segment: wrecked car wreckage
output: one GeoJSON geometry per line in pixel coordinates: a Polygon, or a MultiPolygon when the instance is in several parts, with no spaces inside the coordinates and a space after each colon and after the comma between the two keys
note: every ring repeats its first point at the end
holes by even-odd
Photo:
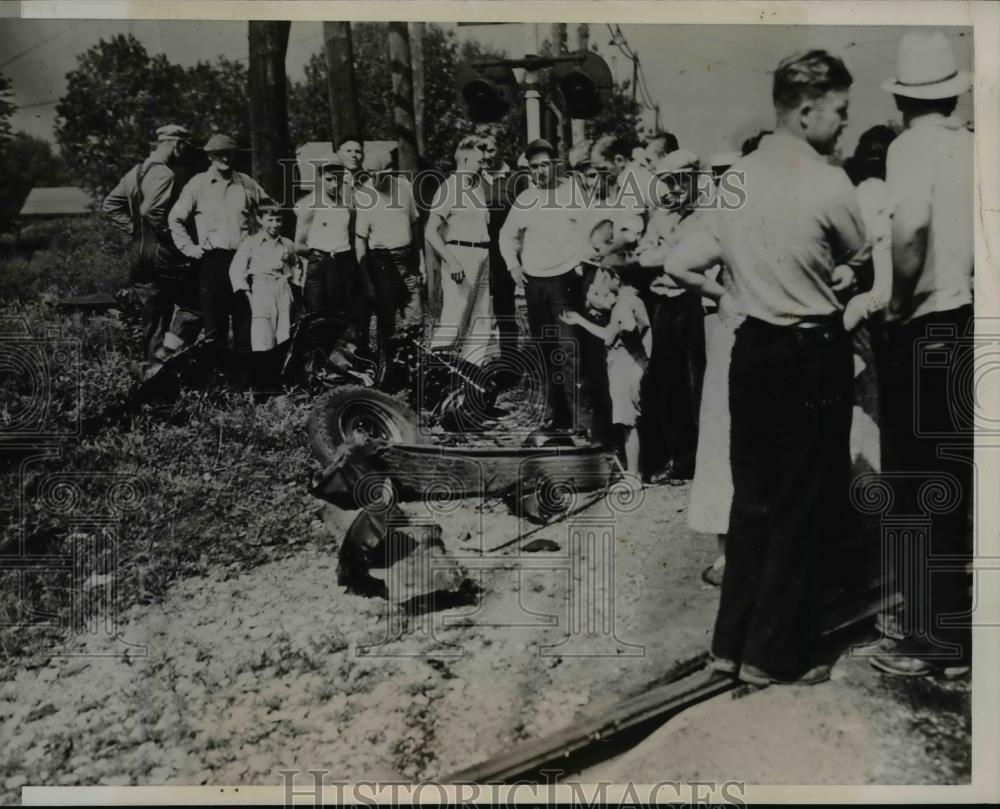
{"type": "MultiPolygon", "coordinates": [[[[151,368],[126,400],[90,419],[83,432],[94,432],[177,398],[185,387],[204,390],[226,385],[262,396],[295,387],[318,396],[308,423],[309,444],[322,469],[313,476],[310,493],[338,508],[360,511],[343,537],[339,552],[339,584],[358,594],[381,597],[411,613],[468,602],[478,591],[460,564],[449,556],[439,524],[404,513],[398,502],[496,498],[521,518],[542,526],[577,513],[577,494],[592,493],[584,508],[601,496],[617,478],[621,468],[614,454],[575,435],[534,432],[526,437],[497,428],[499,382],[504,370],[497,361],[476,365],[447,350],[431,350],[423,345],[419,327],[404,330],[387,341],[387,350],[373,361],[362,357],[345,337],[348,324],[339,319],[306,315],[294,325],[290,338],[267,352],[236,351],[203,337],[151,368]]],[[[525,550],[554,550],[552,542],[543,539],[525,550]]],[[[518,542],[525,534],[502,544],[501,548],[518,542]]]]}

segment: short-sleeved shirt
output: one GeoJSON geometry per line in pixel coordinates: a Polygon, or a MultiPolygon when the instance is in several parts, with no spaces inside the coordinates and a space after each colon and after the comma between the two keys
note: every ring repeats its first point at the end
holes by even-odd
{"type": "Polygon", "coordinates": [[[888,320],[907,321],[932,312],[947,311],[971,303],[974,250],[973,196],[973,136],[956,117],[932,114],[919,117],[891,143],[887,157],[887,185],[893,210],[918,204],[925,209],[927,228],[926,253],[911,296],[903,299],[896,284],[886,316],[888,320]]]}
{"type": "Polygon", "coordinates": [[[446,242],[450,240],[487,243],[489,239],[488,222],[488,208],[482,179],[478,177],[474,185],[463,185],[460,173],[456,172],[448,177],[438,190],[430,207],[430,213],[439,215],[444,222],[442,236],[446,242]]]}
{"type": "Polygon", "coordinates": [[[411,225],[419,216],[415,203],[411,184],[403,177],[393,177],[387,193],[380,193],[370,186],[365,186],[355,190],[355,202],[357,214],[356,225],[356,235],[367,240],[371,249],[396,249],[409,246],[412,240],[411,225]]]}
{"type": "Polygon", "coordinates": [[[351,236],[350,232],[351,212],[350,207],[332,202],[323,194],[316,201],[311,193],[295,204],[297,217],[301,217],[308,208],[313,208],[313,216],[306,238],[306,244],[309,248],[332,254],[351,251],[351,236]]]}
{"type": "Polygon", "coordinates": [[[783,131],[765,137],[756,151],[733,164],[729,172],[741,178],[746,197],[743,206],[732,210],[706,211],[699,224],[718,241],[720,259],[730,268],[734,298],[746,315],[777,325],[794,325],[805,320],[833,315],[844,308],[831,288],[832,271],[840,264],[858,265],[871,256],[854,188],[843,170],[831,165],[805,141],[783,131]]]}

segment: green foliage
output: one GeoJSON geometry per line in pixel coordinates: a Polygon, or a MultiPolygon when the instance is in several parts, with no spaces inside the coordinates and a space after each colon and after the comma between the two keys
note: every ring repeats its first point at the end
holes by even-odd
{"type": "Polygon", "coordinates": [[[11,80],[6,76],[0,73],[0,143],[3,143],[11,134],[11,129],[10,118],[16,110],[17,106],[12,99],[13,94],[11,80]]]}
{"type": "Polygon", "coordinates": [[[126,256],[128,237],[95,216],[81,219],[41,222],[27,226],[17,237],[8,234],[0,244],[0,301],[30,301],[42,296],[53,298],[100,292],[113,293],[126,283],[128,275],[126,256]]]}
{"type": "Polygon", "coordinates": [[[117,35],[109,40],[103,40],[79,56],[77,68],[67,74],[67,90],[57,106],[56,138],[66,162],[78,183],[100,196],[107,192],[130,166],[148,153],[156,128],[170,122],[188,125],[198,142],[216,131],[227,132],[246,144],[249,130],[245,65],[222,58],[215,63],[201,62],[188,69],[170,63],[164,55],[150,56],[140,41],[131,35],[117,35]]]}
{"type": "Polygon", "coordinates": [[[48,142],[22,132],[16,132],[12,137],[0,141],[0,232],[9,227],[20,210],[30,190],[36,186],[57,186],[69,184],[67,171],[60,157],[54,154],[48,142]]]}

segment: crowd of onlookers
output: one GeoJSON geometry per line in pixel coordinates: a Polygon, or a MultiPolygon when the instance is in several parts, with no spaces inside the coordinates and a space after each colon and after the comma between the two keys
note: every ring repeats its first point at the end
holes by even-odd
{"type": "MultiPolygon", "coordinates": [[[[136,236],[135,285],[148,311],[145,352],[151,368],[204,331],[206,338],[244,350],[266,350],[286,340],[296,311],[341,318],[357,352],[376,351],[401,327],[424,324],[429,348],[450,348],[475,364],[498,359],[511,385],[525,368],[517,353],[525,342],[542,347],[546,430],[574,430],[622,451],[634,485],[693,480],[688,513],[691,528],[720,536],[720,558],[703,576],[723,589],[713,645],[714,665],[751,683],[823,681],[829,670],[817,660],[823,558],[837,548],[846,529],[855,376],[865,367],[876,371],[882,441],[872,464],[897,477],[900,505],[918,509],[919,474],[957,479],[963,504],[933,516],[929,547],[912,544],[893,557],[925,569],[934,554],[968,558],[971,425],[962,423],[931,436],[914,421],[919,410],[946,421],[949,400],[966,395],[936,377],[923,379],[915,357],[922,340],[946,327],[954,340],[967,336],[972,316],[972,134],[953,114],[958,96],[970,87],[943,35],[914,34],[902,40],[897,77],[884,83],[902,116],[902,130],[881,124],[866,131],[843,167],[829,159],[847,122],[851,76],[842,60],[820,49],[787,57],[774,74],[775,129],[748,139],[731,165],[707,165],[663,131],[639,147],[611,134],[573,146],[564,162],[550,142],[533,140],[508,164],[490,134],[469,134],[456,144],[453,170],[424,201],[387,152],[368,150],[357,137],[342,138],[294,207],[294,239],[283,211],[252,178],[232,168],[238,144],[217,134],[203,146],[211,165],[178,188],[172,169],[190,146],[190,134],[177,124],[160,128],[153,153],[128,173],[105,201],[105,210],[136,236]],[[523,335],[515,300],[523,289],[528,333],[523,335]],[[373,314],[377,325],[374,350],[368,333],[373,314]]],[[[969,662],[968,622],[936,620],[969,609],[965,575],[953,565],[927,588],[902,568],[896,571],[906,604],[898,626],[882,623],[897,645],[883,648],[873,664],[894,675],[961,674],[969,662]]]]}

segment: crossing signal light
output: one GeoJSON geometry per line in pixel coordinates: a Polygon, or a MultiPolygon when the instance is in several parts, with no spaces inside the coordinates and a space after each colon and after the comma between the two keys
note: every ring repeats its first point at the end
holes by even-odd
{"type": "Polygon", "coordinates": [[[516,81],[513,71],[510,67],[497,66],[477,67],[466,63],[459,70],[457,85],[460,102],[465,105],[470,120],[475,123],[485,123],[499,121],[507,115],[516,103],[516,81]]]}
{"type": "Polygon", "coordinates": [[[570,62],[561,62],[556,65],[553,72],[553,78],[562,95],[566,112],[571,118],[582,119],[594,118],[604,108],[610,104],[613,86],[613,79],[611,71],[604,59],[592,51],[582,51],[577,54],[580,59],[570,62]]]}

